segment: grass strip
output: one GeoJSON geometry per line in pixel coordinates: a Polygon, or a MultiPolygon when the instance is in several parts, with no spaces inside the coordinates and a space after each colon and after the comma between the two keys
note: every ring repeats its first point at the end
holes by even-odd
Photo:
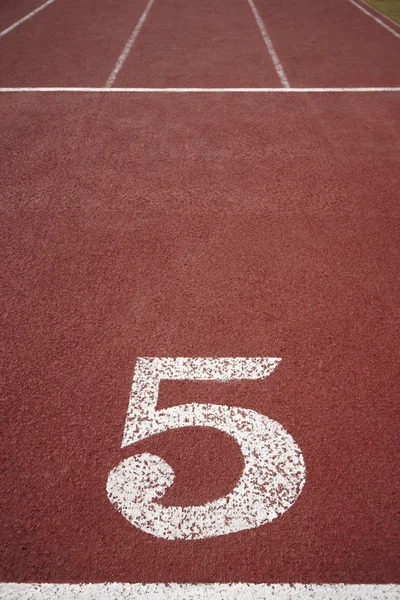
{"type": "Polygon", "coordinates": [[[400,24],[400,0],[366,0],[366,2],[372,6],[380,12],[394,21],[400,24]]]}

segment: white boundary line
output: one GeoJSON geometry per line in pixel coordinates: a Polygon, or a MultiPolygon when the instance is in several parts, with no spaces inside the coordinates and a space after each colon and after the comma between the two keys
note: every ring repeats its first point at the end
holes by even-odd
{"type": "Polygon", "coordinates": [[[10,26],[4,30],[0,32],[0,38],[7,34],[24,22],[28,20],[42,10],[47,6],[54,2],[56,0],[46,0],[48,1],[38,7],[21,19],[10,26]]]}
{"type": "Polygon", "coordinates": [[[72,93],[177,93],[175,94],[184,93],[365,93],[400,92],[400,87],[358,87],[294,88],[246,88],[242,87],[236,88],[142,88],[107,88],[103,87],[99,88],[95,87],[4,87],[0,89],[0,93],[30,93],[34,92],[47,93],[63,93],[67,92],[72,93]]]}
{"type": "Polygon", "coordinates": [[[383,27],[388,31],[393,34],[396,38],[400,39],[400,33],[391,27],[380,18],[376,16],[369,10],[354,0],[348,0],[349,2],[355,6],[361,11],[367,15],[383,27]]]}
{"type": "Polygon", "coordinates": [[[253,1],[254,0],[248,0],[248,2],[252,11],[262,36],[273,63],[276,71],[281,82],[284,88],[290,88],[289,82],[285,72],[268,34],[264,23],[253,1]]]}
{"type": "Polygon", "coordinates": [[[375,16],[381,19],[387,24],[393,28],[396,30],[394,31],[400,32],[400,23],[398,23],[388,16],[380,11],[370,4],[365,0],[357,0],[358,4],[365,7],[368,10],[375,16]]]}
{"type": "Polygon", "coordinates": [[[147,5],[127,42],[121,54],[118,59],[116,64],[107,81],[105,85],[107,88],[112,86],[118,74],[130,52],[131,49],[144,23],[152,5],[155,0],[149,0],[147,5]]]}
{"type": "Polygon", "coordinates": [[[395,600],[399,598],[400,585],[392,584],[261,584],[239,583],[217,584],[138,584],[116,583],[82,584],[27,584],[9,583],[0,585],[0,598],[6,600],[131,600],[139,598],[150,600],[308,600],[395,600]]]}

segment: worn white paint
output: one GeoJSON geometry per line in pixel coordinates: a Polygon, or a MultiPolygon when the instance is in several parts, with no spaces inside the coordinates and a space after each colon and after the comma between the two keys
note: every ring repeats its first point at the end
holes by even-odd
{"type": "Polygon", "coordinates": [[[139,584],[117,583],[79,584],[29,584],[8,583],[0,585],[0,599],[5,600],[134,600],[141,597],[147,600],[397,600],[400,596],[400,585],[388,584],[360,584],[262,584],[240,583],[216,584],[139,584]]]}
{"type": "Polygon", "coordinates": [[[43,93],[146,93],[296,93],[393,93],[400,92],[400,87],[331,87],[301,88],[246,88],[242,87],[236,88],[203,88],[199,87],[189,88],[149,88],[145,87],[123,88],[71,87],[4,87],[0,89],[0,93],[32,93],[36,92],[43,93]]]}
{"type": "Polygon", "coordinates": [[[113,70],[107,80],[105,86],[108,88],[112,86],[117,76],[130,52],[131,49],[145,21],[150,10],[154,0],[149,0],[147,5],[127,42],[121,54],[118,59],[116,64],[113,70]]]}
{"type": "Polygon", "coordinates": [[[290,87],[288,79],[281,63],[270,38],[267,31],[264,23],[253,1],[254,0],[248,0],[248,2],[252,11],[264,41],[273,63],[278,76],[284,88],[288,88],[290,87]]]}
{"type": "Polygon", "coordinates": [[[377,16],[370,10],[367,8],[365,4],[361,5],[355,0],[347,0],[350,2],[365,14],[371,18],[397,38],[400,39],[400,33],[397,31],[387,23],[377,16]]]}
{"type": "Polygon", "coordinates": [[[47,0],[46,2],[38,7],[22,18],[7,28],[0,32],[0,38],[4,36],[26,21],[30,19],[45,8],[46,7],[54,2],[56,0],[47,0]]]}
{"type": "Polygon", "coordinates": [[[148,453],[134,455],[122,461],[109,475],[107,486],[108,497],[117,510],[133,525],[154,536],[171,540],[178,539],[193,540],[228,534],[257,527],[271,521],[288,510],[297,499],[304,485],[306,472],[302,454],[296,443],[280,424],[253,410],[222,405],[192,403],[161,410],[156,409],[160,380],[194,380],[223,382],[266,378],[274,371],[281,358],[158,358],[138,358],[136,364],[122,444],[125,447],[165,431],[186,427],[213,427],[233,437],[240,447],[244,461],[243,474],[232,491],[224,497],[200,506],[163,506],[157,501],[174,481],[174,470],[159,457],[148,453]]]}

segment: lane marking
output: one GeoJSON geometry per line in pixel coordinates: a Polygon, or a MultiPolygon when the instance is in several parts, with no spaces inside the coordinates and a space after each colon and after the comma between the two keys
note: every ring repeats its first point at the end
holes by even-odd
{"type": "Polygon", "coordinates": [[[306,470],[302,453],[295,441],[280,423],[254,410],[229,405],[194,402],[157,410],[160,381],[165,380],[181,380],[221,382],[264,379],[270,376],[281,362],[281,358],[269,357],[246,358],[242,357],[217,358],[201,357],[139,357],[136,362],[122,442],[122,448],[166,431],[190,427],[214,428],[231,436],[239,446],[244,462],[243,472],[231,492],[216,500],[201,505],[181,506],[163,506],[158,501],[175,480],[173,468],[159,456],[148,453],[135,454],[125,459],[110,471],[107,484],[107,494],[112,505],[134,526],[156,537],[171,540],[198,540],[256,528],[270,522],[287,511],[298,499],[306,480],[306,470]]]}
{"type": "Polygon", "coordinates": [[[392,584],[262,584],[240,583],[214,584],[179,584],[175,583],[155,584],[106,583],[90,584],[36,584],[6,583],[0,585],[0,598],[11,600],[79,600],[131,600],[144,597],[148,600],[305,600],[398,600],[400,591],[400,585],[392,584]]]}
{"type": "Polygon", "coordinates": [[[369,10],[354,0],[347,0],[355,6],[361,11],[370,17],[397,38],[400,39],[400,33],[391,27],[380,18],[375,15],[369,10]]]}
{"type": "Polygon", "coordinates": [[[264,23],[253,1],[254,0],[248,0],[248,2],[252,11],[258,26],[267,48],[279,78],[284,88],[290,88],[289,82],[285,72],[268,34],[264,23]]]}
{"type": "Polygon", "coordinates": [[[141,87],[130,88],[63,87],[4,87],[0,89],[0,93],[30,93],[34,92],[49,93],[61,92],[80,93],[368,93],[391,92],[400,92],[400,87],[347,87],[303,88],[212,88],[139,88],[141,87]]]}
{"type": "Polygon", "coordinates": [[[31,18],[46,7],[47,6],[54,2],[56,0],[48,0],[43,4],[35,9],[24,17],[10,26],[4,30],[0,32],[0,38],[10,32],[18,26],[31,18]]]}
{"type": "Polygon", "coordinates": [[[130,52],[131,49],[145,21],[150,10],[154,0],[149,0],[147,5],[127,42],[121,54],[118,59],[116,64],[114,68],[106,82],[105,87],[109,88],[112,86],[117,76],[130,52]]]}
{"type": "Polygon", "coordinates": [[[393,28],[396,30],[394,31],[400,32],[400,24],[393,20],[387,15],[381,12],[365,0],[356,0],[360,5],[365,7],[368,10],[375,16],[376,16],[382,20],[387,24],[393,28]]]}

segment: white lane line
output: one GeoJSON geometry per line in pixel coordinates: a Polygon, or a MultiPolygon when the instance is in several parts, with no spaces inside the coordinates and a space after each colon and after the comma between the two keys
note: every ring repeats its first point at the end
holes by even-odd
{"type": "Polygon", "coordinates": [[[7,583],[0,585],[0,598],[10,600],[131,600],[142,598],[148,600],[238,600],[306,600],[395,600],[399,598],[400,585],[392,584],[259,584],[239,583],[217,584],[178,584],[174,583],[158,584],[101,583],[95,584],[28,584],[7,583]]]}
{"type": "Polygon", "coordinates": [[[126,88],[66,87],[4,87],[0,89],[0,93],[30,93],[34,92],[47,93],[63,93],[67,92],[74,93],[365,93],[400,92],[400,87],[354,87],[300,88],[208,88],[126,88]]]}
{"type": "Polygon", "coordinates": [[[347,0],[350,2],[360,10],[371,18],[383,27],[388,31],[393,34],[396,38],[400,39],[400,33],[398,32],[378,17],[376,16],[370,11],[363,6],[362,6],[357,2],[354,0],[347,0]]]}
{"type": "Polygon", "coordinates": [[[284,88],[290,88],[289,82],[282,65],[272,43],[272,42],[268,34],[264,23],[255,5],[254,4],[253,0],[247,0],[250,6],[265,43],[279,78],[284,88]]]}
{"type": "Polygon", "coordinates": [[[381,12],[373,6],[366,0],[357,0],[358,4],[365,7],[368,10],[375,16],[379,18],[396,30],[394,31],[400,32],[400,23],[398,23],[391,18],[385,14],[381,12]]]}
{"type": "Polygon", "coordinates": [[[105,85],[108,88],[112,86],[118,74],[130,52],[131,49],[146,19],[154,0],[149,0],[149,1],[146,7],[127,42],[118,60],[105,85]]]}
{"type": "Polygon", "coordinates": [[[28,20],[42,10],[47,6],[54,2],[56,0],[46,0],[48,1],[38,7],[34,10],[21,19],[10,26],[4,30],[0,32],[0,38],[7,34],[24,22],[28,20]]]}

